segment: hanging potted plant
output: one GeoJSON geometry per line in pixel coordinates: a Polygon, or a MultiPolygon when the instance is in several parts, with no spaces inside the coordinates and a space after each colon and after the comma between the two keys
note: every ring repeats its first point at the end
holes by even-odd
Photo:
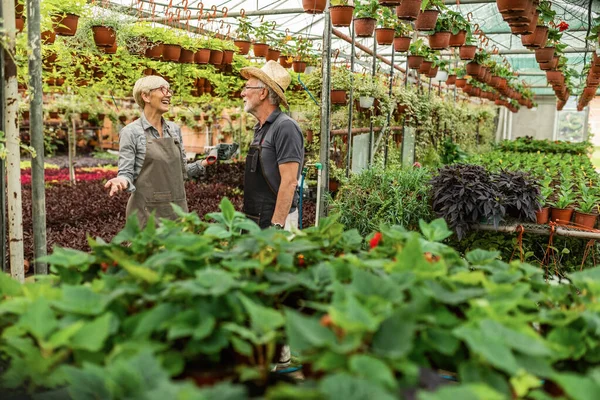
{"type": "Polygon", "coordinates": [[[466,41],[464,45],[460,47],[459,52],[459,56],[461,60],[471,60],[475,57],[476,49],[477,51],[476,41],[473,37],[471,32],[468,31],[466,37],[466,41]]]}
{"type": "Polygon", "coordinates": [[[407,21],[412,21],[416,20],[419,14],[421,8],[422,0],[402,0],[399,6],[396,7],[396,14],[399,19],[407,21]]]}
{"type": "Polygon", "coordinates": [[[294,60],[292,55],[294,52],[293,47],[287,43],[281,46],[281,52],[278,60],[280,64],[281,65],[285,68],[292,68],[293,64],[293,60],[294,60]]]}
{"type": "Polygon", "coordinates": [[[375,99],[375,95],[377,92],[377,82],[372,76],[363,74],[355,78],[354,85],[354,91],[359,98],[359,109],[364,110],[368,109],[372,107],[375,99]]]}
{"type": "MultiPolygon", "coordinates": [[[[209,38],[207,44],[210,49],[209,64],[214,65],[221,65],[222,63],[224,54],[223,49],[223,41],[217,38],[209,38]]],[[[164,59],[164,54],[163,57],[164,59]]]]}
{"type": "Polygon", "coordinates": [[[445,12],[448,13],[450,17],[451,35],[449,42],[449,47],[459,47],[463,46],[466,42],[467,35],[471,35],[471,26],[468,20],[461,15],[460,13],[449,10],[445,12]]]}
{"type": "Polygon", "coordinates": [[[535,58],[538,63],[550,62],[553,58],[556,50],[560,53],[566,48],[566,44],[559,43],[562,37],[562,33],[560,33],[558,29],[550,28],[548,31],[548,43],[546,47],[540,48],[535,49],[535,58]]]}
{"type": "Polygon", "coordinates": [[[330,3],[329,9],[331,20],[332,25],[336,27],[347,27],[351,24],[353,15],[354,7],[352,0],[331,0],[330,3]]]}
{"type": "Polygon", "coordinates": [[[395,27],[394,40],[394,50],[397,52],[407,52],[409,48],[411,41],[410,32],[413,30],[410,24],[404,22],[398,21],[395,27]]]}
{"type": "Polygon", "coordinates": [[[250,35],[252,31],[252,25],[245,13],[237,19],[238,26],[235,32],[235,36],[234,43],[239,50],[239,55],[246,55],[249,53],[251,45],[251,40],[250,35]]]}
{"type": "Polygon", "coordinates": [[[70,36],[74,36],[77,30],[79,18],[85,14],[87,2],[86,0],[72,0],[68,1],[60,0],[45,0],[43,4],[47,7],[48,13],[51,17],[54,24],[54,30],[57,35],[70,36]]]}
{"type": "Polygon", "coordinates": [[[264,20],[259,26],[255,28],[254,33],[255,41],[253,45],[253,52],[256,57],[266,57],[269,47],[269,43],[271,35],[276,25],[276,21],[268,21],[264,20]]]}
{"type": "Polygon", "coordinates": [[[419,69],[424,59],[429,53],[429,48],[424,44],[422,39],[419,39],[414,42],[410,44],[409,48],[408,65],[409,69],[419,69]]]}
{"type": "Polygon", "coordinates": [[[395,14],[391,10],[390,8],[384,7],[379,9],[377,13],[378,17],[377,19],[379,27],[375,29],[376,38],[378,45],[390,45],[393,43],[395,34],[395,27],[399,22],[395,14]]]}
{"type": "Polygon", "coordinates": [[[332,67],[331,74],[331,87],[332,87],[330,95],[332,104],[341,105],[345,105],[347,102],[347,97],[346,99],[347,92],[352,86],[352,74],[349,69],[345,65],[340,67],[332,67]]]}
{"type": "Polygon", "coordinates": [[[314,14],[318,14],[323,13],[327,3],[327,0],[302,0],[302,2],[303,8],[305,13],[314,14]]]}
{"type": "Polygon", "coordinates": [[[452,34],[450,30],[452,21],[450,15],[445,13],[440,15],[437,19],[435,26],[434,33],[428,36],[429,43],[429,47],[434,50],[443,50],[448,48],[451,35],[452,34]]]}
{"type": "Polygon", "coordinates": [[[370,37],[372,36],[377,22],[379,6],[377,0],[357,0],[354,13],[354,21],[355,35],[358,37],[370,37]]]}
{"type": "Polygon", "coordinates": [[[302,73],[306,70],[307,64],[309,57],[310,51],[312,47],[312,41],[297,37],[295,47],[291,49],[295,50],[293,55],[294,59],[292,65],[294,72],[298,73],[302,73]]]}
{"type": "Polygon", "coordinates": [[[574,220],[576,226],[581,226],[587,228],[594,228],[598,215],[598,206],[600,199],[596,188],[589,187],[584,181],[579,184],[579,189],[581,198],[575,211],[574,220]]]}
{"type": "Polygon", "coordinates": [[[420,31],[431,31],[435,29],[436,22],[441,10],[446,10],[443,0],[423,0],[421,6],[421,10],[416,20],[415,25],[415,30],[420,31]]]}
{"type": "Polygon", "coordinates": [[[269,44],[269,48],[266,57],[266,61],[272,60],[277,62],[279,58],[284,47],[291,38],[287,33],[277,32],[273,32],[273,38],[269,44]]]}

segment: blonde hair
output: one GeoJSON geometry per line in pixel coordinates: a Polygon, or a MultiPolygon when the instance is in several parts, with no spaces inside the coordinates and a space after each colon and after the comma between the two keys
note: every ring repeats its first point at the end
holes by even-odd
{"type": "Polygon", "coordinates": [[[163,78],[159,76],[153,75],[145,76],[137,80],[134,86],[133,91],[133,96],[135,100],[139,107],[143,110],[145,105],[145,103],[142,97],[142,93],[148,94],[152,90],[156,89],[162,86],[169,88],[169,83],[163,78]]]}

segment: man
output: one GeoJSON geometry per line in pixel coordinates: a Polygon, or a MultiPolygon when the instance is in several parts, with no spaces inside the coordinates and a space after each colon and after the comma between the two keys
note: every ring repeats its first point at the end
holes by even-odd
{"type": "Polygon", "coordinates": [[[291,82],[291,78],[287,70],[275,61],[268,61],[262,68],[250,67],[242,68],[240,72],[248,81],[241,94],[244,102],[244,110],[257,118],[258,122],[254,128],[254,137],[246,159],[244,186],[244,211],[247,216],[257,222],[262,229],[272,226],[289,230],[298,226],[298,195],[296,189],[304,157],[304,147],[303,138],[299,125],[291,118],[280,111],[280,104],[289,109],[284,92],[291,82]]]}

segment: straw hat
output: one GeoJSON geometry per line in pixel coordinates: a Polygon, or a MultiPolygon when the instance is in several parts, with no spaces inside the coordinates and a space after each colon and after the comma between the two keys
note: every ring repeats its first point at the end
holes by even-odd
{"type": "Polygon", "coordinates": [[[255,77],[264,83],[278,95],[284,107],[289,108],[284,92],[291,82],[291,77],[287,70],[278,63],[274,61],[270,60],[262,68],[250,67],[245,67],[240,70],[240,74],[246,79],[250,79],[251,77],[255,77]]]}

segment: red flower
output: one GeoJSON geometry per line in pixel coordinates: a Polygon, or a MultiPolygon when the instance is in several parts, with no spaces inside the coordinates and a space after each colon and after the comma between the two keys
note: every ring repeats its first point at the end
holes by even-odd
{"type": "Polygon", "coordinates": [[[557,29],[558,28],[561,33],[569,28],[569,24],[564,21],[563,21],[557,25],[557,29]]]}
{"type": "Polygon", "coordinates": [[[370,248],[372,249],[378,246],[379,243],[382,239],[382,235],[380,232],[376,232],[373,237],[370,241],[370,248]]]}
{"type": "Polygon", "coordinates": [[[422,166],[419,162],[415,162],[413,165],[413,167],[417,168],[421,168],[422,166]]]}

